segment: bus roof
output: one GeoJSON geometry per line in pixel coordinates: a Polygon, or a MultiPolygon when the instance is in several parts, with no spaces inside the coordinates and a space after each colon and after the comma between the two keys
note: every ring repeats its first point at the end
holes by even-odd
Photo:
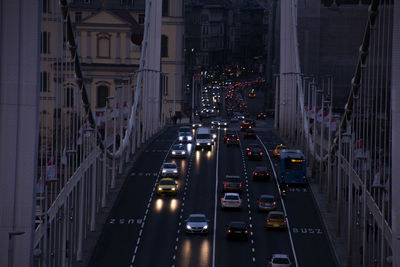
{"type": "Polygon", "coordinates": [[[280,153],[280,155],[281,159],[286,158],[298,158],[305,159],[305,157],[303,153],[299,150],[289,149],[283,149],[280,153]]]}

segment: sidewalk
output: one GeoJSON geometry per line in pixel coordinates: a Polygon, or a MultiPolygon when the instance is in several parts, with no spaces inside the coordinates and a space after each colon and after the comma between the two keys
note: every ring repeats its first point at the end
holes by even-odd
{"type": "Polygon", "coordinates": [[[319,194],[318,187],[318,181],[315,179],[309,179],[309,185],[312,195],[317,206],[325,229],[330,242],[333,254],[337,261],[338,266],[342,267],[346,267],[346,242],[345,237],[341,236],[337,236],[336,231],[336,220],[337,220],[334,208],[331,208],[331,212],[327,212],[327,195],[323,192],[319,194]]]}

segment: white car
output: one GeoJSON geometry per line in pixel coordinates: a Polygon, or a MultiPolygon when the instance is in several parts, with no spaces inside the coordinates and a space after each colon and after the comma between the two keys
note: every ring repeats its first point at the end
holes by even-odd
{"type": "Polygon", "coordinates": [[[164,177],[178,177],[178,169],[176,163],[172,162],[164,162],[161,168],[161,176],[164,177]]]}
{"type": "Polygon", "coordinates": [[[242,202],[238,193],[225,193],[224,197],[222,198],[221,199],[221,207],[222,209],[227,208],[241,208],[242,202]]]}
{"type": "Polygon", "coordinates": [[[269,262],[269,267],[292,267],[292,265],[290,261],[289,256],[285,254],[273,254],[269,262]]]}
{"type": "Polygon", "coordinates": [[[209,220],[207,220],[204,214],[190,214],[188,218],[187,220],[186,218],[186,233],[207,233],[209,225],[208,224],[209,220]]]}
{"type": "Polygon", "coordinates": [[[218,122],[218,126],[220,126],[227,127],[228,125],[228,121],[226,120],[221,120],[218,122]]]}
{"type": "Polygon", "coordinates": [[[176,144],[175,146],[174,144],[171,150],[171,157],[173,158],[177,158],[182,157],[180,158],[185,158],[187,154],[185,147],[183,144],[176,144]]]}

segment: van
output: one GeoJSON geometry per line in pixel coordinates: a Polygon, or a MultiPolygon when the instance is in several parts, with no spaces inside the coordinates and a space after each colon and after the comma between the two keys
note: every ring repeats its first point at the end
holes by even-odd
{"type": "Polygon", "coordinates": [[[180,142],[191,142],[193,138],[192,135],[192,129],[188,126],[183,126],[179,128],[178,133],[178,138],[180,142]]]}
{"type": "Polygon", "coordinates": [[[211,134],[209,128],[198,128],[195,136],[196,149],[206,148],[210,150],[211,150],[212,143],[213,143],[211,134]]]}

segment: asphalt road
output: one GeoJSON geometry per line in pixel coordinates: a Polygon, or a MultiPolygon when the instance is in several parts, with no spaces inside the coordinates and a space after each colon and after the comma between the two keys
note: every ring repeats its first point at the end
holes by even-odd
{"type": "MultiPolygon", "coordinates": [[[[179,166],[180,175],[177,180],[179,184],[177,196],[157,196],[154,192],[162,161],[171,161],[168,151],[177,138],[177,127],[169,128],[166,133],[149,145],[142,157],[136,162],[127,181],[123,187],[106,223],[91,259],[89,266],[218,266],[267,266],[269,256],[274,253],[284,253],[290,256],[293,266],[336,266],[328,241],[310,191],[307,187],[291,187],[283,203],[279,201],[277,210],[287,210],[289,229],[282,231],[271,231],[264,228],[267,213],[257,212],[257,197],[263,193],[272,194],[279,198],[275,176],[269,181],[253,181],[252,174],[255,167],[262,166],[275,169],[277,176],[279,163],[265,155],[262,161],[249,161],[244,153],[245,146],[249,143],[257,143],[265,147],[268,153],[272,155],[272,148],[282,141],[272,132],[273,120],[269,118],[263,121],[257,121],[256,131],[258,135],[257,139],[245,140],[239,131],[240,147],[227,147],[223,142],[224,129],[219,129],[218,143],[209,151],[196,151],[188,144],[190,155],[185,159],[173,159],[179,166]],[[226,174],[239,175],[243,178],[244,189],[241,195],[243,201],[241,210],[220,210],[220,199],[223,195],[222,190],[222,179],[226,174]],[[204,213],[210,221],[210,231],[205,235],[185,234],[185,219],[192,213],[204,213]],[[227,241],[226,236],[226,224],[236,220],[244,221],[249,225],[250,237],[248,241],[227,241]]],[[[246,99],[249,107],[250,115],[254,117],[261,109],[262,93],[258,92],[256,99],[246,99]]],[[[231,124],[229,129],[238,130],[239,124],[231,124]]]]}

